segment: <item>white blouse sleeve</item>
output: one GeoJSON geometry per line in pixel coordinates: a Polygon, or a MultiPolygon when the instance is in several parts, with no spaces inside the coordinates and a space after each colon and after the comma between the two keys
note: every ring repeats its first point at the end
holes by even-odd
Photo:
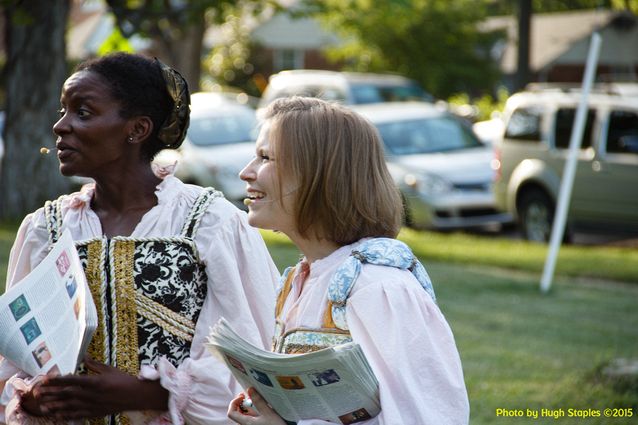
{"type": "Polygon", "coordinates": [[[42,208],[33,213],[26,216],[20,226],[16,235],[10,254],[7,272],[6,288],[8,289],[27,275],[45,258],[49,248],[48,239],[48,233],[44,219],[44,214],[42,208]]]}
{"type": "MultiPolygon", "coordinates": [[[[210,330],[220,317],[225,317],[236,331],[253,344],[264,349],[270,348],[274,323],[275,288],[279,275],[260,234],[248,224],[244,213],[237,210],[225,201],[215,201],[224,204],[223,208],[233,208],[230,214],[206,214],[195,238],[201,259],[206,265],[208,280],[208,293],[198,320],[191,350],[191,357],[176,369],[166,361],[161,361],[156,370],[162,385],[169,390],[169,416],[172,423],[207,424],[228,424],[227,411],[229,402],[241,389],[226,366],[203,347],[210,330]]],[[[142,376],[153,379],[153,375],[147,371],[143,371],[142,376]]]]}
{"type": "Polygon", "coordinates": [[[402,423],[465,425],[469,420],[469,406],[460,359],[450,327],[439,309],[429,296],[412,277],[409,272],[396,270],[396,275],[408,275],[405,279],[389,280],[369,285],[353,294],[349,300],[346,314],[349,327],[354,340],[360,344],[380,383],[381,413],[377,419],[379,424],[402,423]]]}
{"type": "MultiPolygon", "coordinates": [[[[365,425],[410,424],[433,425],[466,425],[469,421],[469,406],[460,359],[451,330],[439,309],[429,296],[411,276],[409,272],[396,270],[397,279],[371,283],[353,292],[348,300],[346,311],[347,322],[354,341],[360,344],[379,382],[381,411],[377,417],[360,423],[365,425]]],[[[329,422],[315,420],[299,421],[298,425],[313,425],[328,424],[329,422]]]]}

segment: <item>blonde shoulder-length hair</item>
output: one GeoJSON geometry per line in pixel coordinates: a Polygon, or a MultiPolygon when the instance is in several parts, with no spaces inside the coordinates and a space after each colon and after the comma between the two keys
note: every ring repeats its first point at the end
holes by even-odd
{"type": "Polygon", "coordinates": [[[365,237],[396,237],[400,229],[403,210],[402,199],[390,175],[385,162],[381,139],[375,127],[363,117],[341,105],[314,98],[300,97],[276,99],[259,117],[270,124],[269,133],[271,154],[276,158],[276,168],[280,183],[286,178],[296,178],[300,188],[293,194],[294,216],[299,234],[305,238],[310,231],[317,237],[329,240],[339,245],[347,245],[365,237]]]}

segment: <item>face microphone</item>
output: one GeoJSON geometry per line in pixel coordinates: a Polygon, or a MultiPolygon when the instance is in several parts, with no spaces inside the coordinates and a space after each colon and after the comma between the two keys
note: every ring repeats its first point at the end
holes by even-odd
{"type": "MultiPolygon", "coordinates": [[[[265,203],[269,203],[276,202],[284,198],[285,197],[290,195],[297,191],[300,188],[294,188],[280,197],[280,198],[272,200],[261,201],[259,202],[265,203]]],[[[248,206],[255,202],[256,201],[250,198],[245,198],[242,203],[246,206],[248,206]]]]}
{"type": "Polygon", "coordinates": [[[39,151],[41,155],[48,155],[48,154],[57,150],[57,148],[53,148],[41,147],[39,151]]]}

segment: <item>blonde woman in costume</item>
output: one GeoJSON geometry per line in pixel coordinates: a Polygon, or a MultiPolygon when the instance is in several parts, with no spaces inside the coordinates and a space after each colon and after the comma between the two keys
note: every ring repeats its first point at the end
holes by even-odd
{"type": "MultiPolygon", "coordinates": [[[[372,419],[361,411],[355,421],[367,424],[463,425],[468,423],[469,407],[460,359],[451,330],[437,305],[428,275],[407,246],[395,239],[401,224],[402,202],[386,167],[379,134],[368,121],[344,107],[317,99],[296,97],[276,100],[265,112],[263,125],[256,146],[256,156],[239,175],[247,184],[250,224],[259,228],[277,230],[287,235],[303,254],[303,260],[284,273],[276,309],[275,351],[283,353],[307,352],[350,341],[360,344],[379,382],[381,413],[372,419]]],[[[245,395],[239,394],[229,406],[229,417],[240,424],[284,424],[283,420],[269,407],[255,390],[251,389],[252,400],[257,410],[242,405],[245,395]]],[[[326,424],[323,420],[301,420],[297,425],[326,424]]]]}
{"type": "Polygon", "coordinates": [[[0,386],[2,390],[0,422],[22,424],[72,421],[93,418],[92,423],[113,424],[225,424],[228,401],[240,389],[227,369],[204,349],[203,343],[211,325],[223,315],[255,345],[267,347],[272,336],[274,292],[278,274],[258,232],[247,224],[246,216],[213,189],[184,184],[168,172],[151,168],[151,160],[160,149],[180,147],[189,123],[189,95],[185,80],[174,70],[156,60],[141,56],[119,53],[80,64],[62,87],[60,118],[53,127],[61,174],[91,177],[96,181],[75,194],[65,195],[27,216],[21,225],[10,255],[7,286],[11,287],[37,265],[64,230],[70,230],[78,249],[99,314],[99,327],[91,343],[85,365],[90,373],[51,378],[26,376],[4,359],[0,364],[0,386]]]}

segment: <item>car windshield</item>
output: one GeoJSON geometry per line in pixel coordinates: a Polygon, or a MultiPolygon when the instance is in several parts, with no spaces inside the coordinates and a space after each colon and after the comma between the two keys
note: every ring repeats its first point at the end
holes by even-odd
{"type": "Polygon", "coordinates": [[[329,101],[333,101],[342,102],[346,100],[346,95],[343,90],[335,86],[328,85],[312,84],[308,85],[303,84],[299,85],[292,85],[276,93],[274,98],[272,95],[267,98],[267,103],[269,103],[276,98],[297,96],[312,97],[317,97],[329,101]]]}
{"type": "Polygon", "coordinates": [[[207,146],[227,144],[250,141],[255,140],[256,132],[256,120],[255,113],[251,110],[237,111],[232,114],[224,115],[195,116],[191,118],[191,122],[187,134],[189,139],[194,145],[201,146],[207,146]]]}
{"type": "Polygon", "coordinates": [[[434,98],[417,85],[390,85],[366,84],[358,83],[352,85],[352,92],[355,104],[379,103],[383,102],[402,101],[426,101],[431,102],[434,98]]]}
{"type": "Polygon", "coordinates": [[[398,121],[376,125],[387,149],[392,155],[406,155],[448,151],[483,146],[483,145],[472,132],[456,119],[448,116],[443,116],[424,119],[398,121]]]}

